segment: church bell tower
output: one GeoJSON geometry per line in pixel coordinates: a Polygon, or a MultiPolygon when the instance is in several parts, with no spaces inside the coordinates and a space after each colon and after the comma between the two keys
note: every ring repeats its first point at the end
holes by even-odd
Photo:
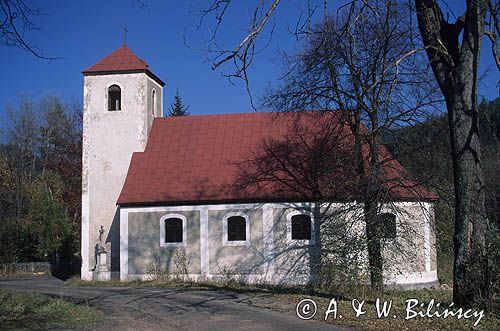
{"type": "Polygon", "coordinates": [[[164,82],[151,72],[146,62],[139,58],[124,44],[124,45],[82,72],[84,77],[83,120],[82,190],[82,228],[81,247],[82,261],[81,278],[87,280],[95,278],[98,251],[105,251],[107,255],[104,260],[107,264],[102,270],[107,270],[107,278],[118,278],[120,262],[119,211],[116,203],[125,179],[133,152],[140,152],[144,151],[152,124],[155,117],[163,117],[163,90],[164,82]]]}

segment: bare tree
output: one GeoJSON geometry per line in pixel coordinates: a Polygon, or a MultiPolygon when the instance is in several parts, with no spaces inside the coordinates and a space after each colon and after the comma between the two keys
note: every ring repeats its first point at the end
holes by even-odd
{"type": "Polygon", "coordinates": [[[37,58],[53,60],[58,58],[46,56],[27,40],[26,36],[26,32],[31,31],[39,31],[40,27],[34,23],[33,19],[34,17],[42,14],[40,9],[32,7],[23,0],[0,0],[0,42],[5,45],[11,47],[16,47],[24,50],[32,54],[37,58]]]}
{"type": "MultiPolygon", "coordinates": [[[[381,252],[379,214],[381,205],[391,199],[388,192],[395,183],[388,184],[387,171],[393,159],[382,146],[382,135],[395,127],[414,123],[421,118],[422,113],[438,101],[433,91],[431,78],[421,57],[417,56],[417,36],[410,21],[411,15],[406,7],[396,2],[389,1],[374,7],[354,3],[341,9],[335,18],[330,17],[310,30],[305,49],[297,56],[289,59],[289,70],[282,80],[284,84],[266,96],[266,106],[281,111],[300,111],[308,109],[341,109],[353,135],[356,172],[360,188],[357,198],[363,202],[367,245],[372,286],[381,288],[383,281],[382,277],[383,261],[381,252]]],[[[396,180],[400,186],[410,176],[391,169],[390,181],[396,180]]]]}
{"type": "MultiPolygon", "coordinates": [[[[333,177],[325,181],[339,192],[338,182],[342,183],[355,199],[362,202],[364,207],[363,213],[365,225],[371,283],[374,288],[381,288],[383,283],[382,275],[383,263],[381,240],[380,207],[391,199],[390,191],[398,186],[417,192],[420,188],[414,183],[404,182],[410,176],[394,164],[394,160],[381,144],[382,135],[392,128],[414,123],[421,118],[422,113],[437,102],[432,78],[423,57],[419,53],[417,27],[411,23],[411,11],[400,3],[391,1],[370,6],[363,2],[355,1],[337,11],[337,17],[324,17],[323,23],[308,27],[303,39],[304,50],[295,56],[286,56],[287,64],[286,73],[282,79],[282,85],[269,91],[263,105],[274,110],[287,112],[324,109],[342,109],[341,122],[348,125],[353,143],[351,152],[355,157],[349,170],[351,180],[336,181],[333,177]]],[[[257,176],[243,171],[245,180],[272,182],[294,186],[296,191],[314,201],[324,201],[325,197],[334,198],[336,194],[325,195],[325,187],[318,184],[324,180],[310,162],[300,162],[304,159],[282,145],[269,144],[261,147],[265,155],[252,160],[258,170],[257,176]]],[[[316,153],[316,158],[321,165],[330,169],[337,169],[330,159],[327,163],[316,153]]],[[[238,49],[225,57],[240,58],[238,49]]],[[[330,150],[339,157],[338,148],[330,150]]],[[[332,156],[331,153],[324,153],[324,157],[332,156]]],[[[242,70],[249,67],[242,64],[242,70]]],[[[320,173],[330,173],[324,169],[320,173]]],[[[224,59],[214,65],[220,65],[224,59]]]]}
{"type": "MultiPolygon", "coordinates": [[[[454,300],[459,305],[468,305],[489,298],[488,269],[485,245],[485,236],[488,225],[484,212],[484,182],[481,168],[477,119],[477,72],[483,35],[487,35],[493,45],[492,50],[495,61],[499,65],[498,47],[499,29],[498,17],[499,5],[497,1],[481,0],[466,0],[466,12],[453,23],[447,23],[436,0],[415,0],[417,14],[421,37],[437,81],[445,97],[449,119],[455,180],[455,216],[456,220],[455,241],[454,300]]],[[[255,15],[251,18],[248,32],[237,47],[228,50],[223,48],[218,49],[218,57],[213,66],[214,70],[226,62],[233,62],[236,66],[235,76],[242,78],[248,83],[247,71],[251,65],[258,36],[262,34],[263,28],[280,4],[280,0],[269,2],[258,2],[256,13],[265,13],[265,15],[255,15]]],[[[309,35],[312,20],[319,15],[328,16],[328,1],[308,1],[306,13],[296,26],[295,36],[309,35]]],[[[210,8],[203,12],[202,18],[215,17],[217,27],[214,31],[214,40],[222,21],[228,10],[231,0],[215,0],[210,8]]],[[[373,17],[381,17],[378,8],[382,1],[348,1],[337,9],[352,8],[361,8],[372,13],[373,17]]],[[[416,48],[407,53],[407,57],[411,57],[417,52],[416,48]]],[[[392,63],[394,68],[399,68],[399,60],[392,63]]],[[[357,23],[357,16],[352,16],[357,23]]],[[[372,142],[377,144],[377,138],[372,142]]]]}
{"type": "Polygon", "coordinates": [[[21,97],[18,104],[14,107],[10,106],[6,107],[7,116],[6,123],[2,123],[2,130],[6,139],[4,150],[5,160],[8,166],[11,180],[15,189],[14,200],[16,218],[19,220],[25,211],[27,202],[26,191],[26,183],[31,183],[36,175],[40,165],[39,160],[40,135],[38,130],[41,120],[36,108],[36,104],[31,98],[21,97]]]}
{"type": "Polygon", "coordinates": [[[498,31],[498,4],[493,5],[491,1],[483,0],[466,1],[466,11],[454,23],[450,23],[445,19],[437,1],[427,0],[416,0],[417,17],[423,42],[435,76],[446,101],[450,131],[451,152],[453,165],[455,196],[454,273],[454,302],[460,305],[482,304],[490,298],[486,237],[488,222],[485,212],[485,189],[479,137],[479,122],[477,96],[478,68],[483,35],[487,34],[493,42],[493,53],[499,65],[496,38],[498,31]],[[490,10],[490,30],[485,30],[485,18],[489,6],[490,10]]]}
{"type": "MultiPolygon", "coordinates": [[[[385,188],[386,197],[381,198],[371,225],[377,232],[369,234],[371,239],[379,248],[378,257],[366,255],[369,242],[365,233],[367,224],[363,182],[358,173],[354,134],[342,111],[311,111],[284,114],[276,112],[273,121],[279,123],[280,133],[266,139],[250,150],[239,164],[238,182],[228,187],[228,192],[262,197],[271,196],[281,201],[298,202],[312,202],[310,211],[315,220],[311,229],[315,239],[314,245],[301,245],[290,247],[276,243],[278,255],[294,250],[298,250],[293,256],[309,267],[310,282],[329,290],[341,288],[340,279],[346,285],[368,281],[366,275],[382,277],[373,267],[373,259],[377,257],[386,272],[400,271],[409,265],[408,261],[415,261],[415,238],[422,238],[413,224],[404,218],[414,219],[415,215],[411,215],[394,203],[402,192],[418,196],[415,182],[410,186],[402,167],[382,148],[385,162],[381,163],[381,176],[380,181],[385,188]],[[385,223],[381,215],[389,210],[400,215],[396,239],[387,241],[389,223],[385,223]]],[[[365,131],[362,135],[363,150],[369,150],[368,137],[365,131]]],[[[299,271],[292,268],[286,272],[293,274],[299,271]]],[[[383,284],[375,284],[375,289],[383,284]]]]}
{"type": "MultiPolygon", "coordinates": [[[[350,130],[341,120],[341,114],[332,112],[308,112],[285,116],[277,112],[272,120],[280,123],[288,131],[283,136],[265,139],[245,156],[244,161],[237,164],[239,170],[237,182],[229,187],[230,192],[244,192],[249,196],[264,196],[269,195],[293,202],[315,202],[310,212],[314,215],[315,221],[311,230],[315,239],[315,245],[287,247],[279,247],[279,255],[298,249],[309,263],[310,282],[317,283],[321,277],[322,257],[331,251],[332,246],[324,246],[320,230],[328,227],[336,233],[342,232],[345,239],[347,231],[339,226],[338,218],[354,207],[349,205],[345,208],[330,208],[333,201],[354,201],[358,188],[356,176],[352,166],[353,160],[350,141],[352,137],[350,130]]],[[[356,249],[362,250],[363,246],[352,247],[351,253],[356,256],[356,249]]],[[[348,262],[354,265],[355,257],[348,262]]],[[[293,267],[287,273],[295,273],[293,267]]],[[[358,221],[350,219],[353,224],[358,221]]]]}

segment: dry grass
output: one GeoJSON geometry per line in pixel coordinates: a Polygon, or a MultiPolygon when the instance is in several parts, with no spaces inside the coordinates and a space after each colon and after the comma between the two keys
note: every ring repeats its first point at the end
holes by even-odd
{"type": "Polygon", "coordinates": [[[43,295],[30,293],[23,293],[0,290],[0,324],[2,329],[69,329],[83,323],[93,322],[104,317],[104,314],[94,308],[85,306],[77,305],[58,298],[52,298],[43,295]]]}

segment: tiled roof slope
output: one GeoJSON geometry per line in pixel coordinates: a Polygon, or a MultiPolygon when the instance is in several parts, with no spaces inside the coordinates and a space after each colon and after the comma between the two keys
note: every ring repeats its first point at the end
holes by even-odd
{"type": "Polygon", "coordinates": [[[145,61],[139,58],[124,44],[124,45],[116,50],[93,65],[81,72],[85,75],[92,75],[110,73],[117,73],[144,72],[162,86],[166,85],[161,79],[154,75],[145,61]]]}
{"type": "MultiPolygon", "coordinates": [[[[257,113],[158,118],[154,120],[145,152],[133,153],[127,176],[117,203],[121,205],[168,205],[225,203],[310,201],[319,193],[336,201],[354,200],[357,196],[352,163],[352,135],[347,126],[340,124],[338,112],[306,112],[301,115],[289,113],[262,113],[257,113]],[[325,151],[315,156],[311,151],[322,146],[320,137],[329,135],[328,141],[337,141],[327,145],[326,151],[332,151],[335,159],[324,157],[325,151]],[[281,166],[269,160],[269,153],[279,154],[288,159],[281,166]],[[322,175],[308,177],[308,167],[316,169],[322,175]],[[329,163],[328,173],[313,165],[329,163]],[[306,164],[304,173],[302,163],[306,164]],[[299,179],[295,183],[291,178],[299,179]]],[[[391,157],[386,149],[382,147],[380,157],[388,161],[383,163],[382,171],[391,200],[437,200],[436,196],[408,179],[408,175],[399,163],[391,157]]]]}
{"type": "Polygon", "coordinates": [[[147,63],[143,60],[139,58],[125,45],[122,46],[93,65],[84,70],[83,73],[115,71],[141,70],[145,70],[149,69],[147,63]]]}

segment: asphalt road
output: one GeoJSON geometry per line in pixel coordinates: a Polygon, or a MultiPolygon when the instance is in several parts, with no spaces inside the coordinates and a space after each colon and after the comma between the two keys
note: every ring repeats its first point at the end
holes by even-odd
{"type": "Polygon", "coordinates": [[[294,312],[286,313],[277,312],[257,307],[251,294],[240,294],[226,291],[170,288],[91,287],[65,286],[63,281],[49,277],[37,278],[9,279],[0,279],[0,288],[8,290],[43,293],[48,295],[62,297],[73,302],[88,304],[102,310],[113,317],[116,322],[109,325],[103,325],[103,329],[133,330],[137,329],[150,330],[245,330],[327,330],[334,331],[347,330],[318,321],[299,319],[294,312]]]}

